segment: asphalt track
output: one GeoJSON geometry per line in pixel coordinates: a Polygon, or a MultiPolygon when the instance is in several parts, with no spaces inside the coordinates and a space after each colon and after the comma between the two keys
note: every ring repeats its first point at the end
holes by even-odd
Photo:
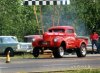
{"type": "Polygon", "coordinates": [[[54,71],[68,70],[79,69],[87,68],[85,69],[90,68],[100,68],[100,54],[88,54],[86,57],[82,58],[77,58],[77,56],[75,55],[65,55],[64,58],[57,58],[59,59],[51,58],[39,58],[35,59],[31,58],[23,59],[11,59],[11,62],[9,63],[5,63],[5,58],[0,60],[0,73],[19,73],[34,72],[39,72],[54,71]]]}

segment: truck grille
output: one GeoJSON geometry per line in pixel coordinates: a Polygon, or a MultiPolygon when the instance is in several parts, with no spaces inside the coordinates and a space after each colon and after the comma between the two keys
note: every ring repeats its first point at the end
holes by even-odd
{"type": "Polygon", "coordinates": [[[37,44],[42,45],[50,45],[50,41],[39,41],[39,43],[37,44]]]}

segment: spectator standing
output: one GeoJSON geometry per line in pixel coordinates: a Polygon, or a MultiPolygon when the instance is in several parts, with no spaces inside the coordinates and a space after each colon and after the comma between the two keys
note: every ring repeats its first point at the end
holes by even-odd
{"type": "Polygon", "coordinates": [[[99,53],[98,44],[97,44],[99,37],[97,33],[95,33],[97,32],[93,30],[91,36],[90,34],[90,38],[92,45],[92,55],[94,52],[94,45],[95,45],[97,49],[97,53],[99,53]]]}

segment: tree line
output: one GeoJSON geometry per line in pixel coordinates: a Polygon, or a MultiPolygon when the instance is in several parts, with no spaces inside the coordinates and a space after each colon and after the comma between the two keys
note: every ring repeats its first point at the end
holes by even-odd
{"type": "Polygon", "coordinates": [[[40,34],[41,34],[47,30],[47,28],[52,27],[50,26],[65,25],[69,25],[74,26],[77,32],[80,31],[82,31],[81,33],[79,32],[79,34],[88,34],[92,31],[89,30],[97,29],[95,30],[99,32],[97,33],[100,33],[100,28],[99,30],[100,24],[99,25],[100,19],[100,2],[99,0],[95,0],[95,3],[94,0],[70,0],[71,2],[71,4],[69,5],[62,5],[56,6],[58,5],[52,6],[48,5],[48,6],[30,6],[21,5],[21,4],[23,0],[0,0],[0,35],[12,35],[17,36],[22,42],[22,38],[27,35],[40,34]],[[84,28],[83,31],[82,30],[82,28],[84,28]],[[86,33],[83,32],[85,31],[86,33]]]}

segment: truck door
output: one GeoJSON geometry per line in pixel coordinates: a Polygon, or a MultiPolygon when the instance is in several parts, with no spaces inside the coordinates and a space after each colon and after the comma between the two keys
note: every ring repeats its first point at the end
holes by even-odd
{"type": "Polygon", "coordinates": [[[74,48],[75,46],[75,34],[73,29],[68,29],[66,30],[66,34],[67,40],[66,41],[69,47],[70,48],[74,48]]]}

